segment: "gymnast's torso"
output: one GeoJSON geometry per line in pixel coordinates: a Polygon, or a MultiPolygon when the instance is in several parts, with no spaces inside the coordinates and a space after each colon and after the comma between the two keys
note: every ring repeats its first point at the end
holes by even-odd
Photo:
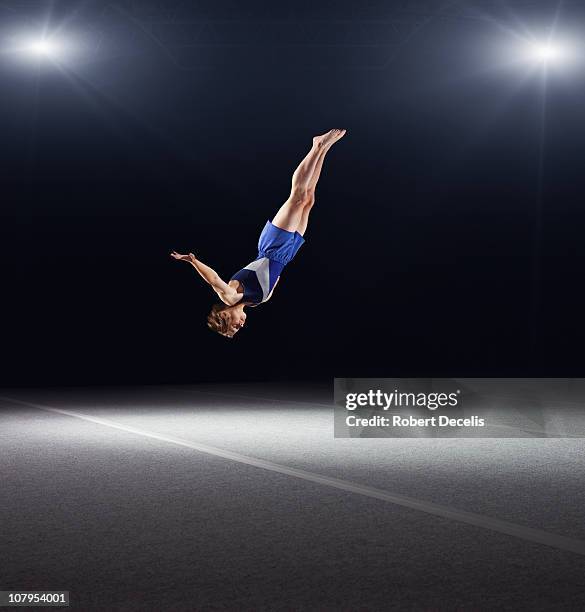
{"type": "Polygon", "coordinates": [[[283,263],[276,261],[265,256],[259,256],[259,257],[237,272],[232,277],[229,284],[235,287],[238,292],[243,295],[240,301],[252,306],[256,306],[269,300],[285,266],[283,263]]]}

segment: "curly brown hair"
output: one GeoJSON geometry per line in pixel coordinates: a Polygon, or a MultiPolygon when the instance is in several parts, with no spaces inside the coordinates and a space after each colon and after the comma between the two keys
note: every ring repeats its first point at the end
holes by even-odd
{"type": "Polygon", "coordinates": [[[217,303],[212,306],[210,313],[207,315],[207,327],[213,331],[227,338],[233,338],[227,334],[229,328],[226,319],[219,314],[226,308],[223,304],[217,303]]]}

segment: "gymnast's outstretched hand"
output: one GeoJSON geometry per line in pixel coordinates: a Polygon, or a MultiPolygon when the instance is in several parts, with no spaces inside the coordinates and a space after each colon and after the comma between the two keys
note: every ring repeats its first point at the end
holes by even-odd
{"type": "Polygon", "coordinates": [[[191,253],[187,254],[181,254],[175,251],[171,252],[171,257],[177,260],[180,260],[185,261],[190,263],[194,263],[196,260],[195,256],[191,253]]]}

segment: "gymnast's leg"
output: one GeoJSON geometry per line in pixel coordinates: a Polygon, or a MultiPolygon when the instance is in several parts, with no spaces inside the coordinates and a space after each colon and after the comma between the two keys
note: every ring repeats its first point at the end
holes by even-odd
{"type": "MultiPolygon", "coordinates": [[[[335,141],[328,143],[322,150],[318,158],[313,175],[309,183],[309,188],[307,202],[303,208],[299,225],[297,228],[297,232],[303,236],[306,231],[310,212],[315,202],[315,194],[316,186],[320,176],[324,160],[327,153],[335,141]]],[[[343,129],[341,138],[346,133],[343,129]]]]}
{"type": "Polygon", "coordinates": [[[345,134],[345,130],[335,129],[313,139],[313,146],[307,155],[302,161],[293,174],[291,192],[289,197],[279,210],[272,221],[273,224],[282,229],[293,232],[298,231],[301,235],[305,232],[307,225],[309,212],[315,201],[315,188],[320,175],[325,156],[331,146],[345,134]]]}

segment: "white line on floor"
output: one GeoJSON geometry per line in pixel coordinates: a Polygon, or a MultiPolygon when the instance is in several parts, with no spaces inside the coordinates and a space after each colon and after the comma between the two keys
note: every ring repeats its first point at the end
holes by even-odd
{"type": "Polygon", "coordinates": [[[345,491],[380,500],[427,513],[432,515],[457,521],[509,535],[528,541],[575,553],[581,555],[585,555],[585,541],[555,534],[506,521],[429,502],[348,481],[282,465],[191,441],[147,431],[105,419],[54,407],[25,401],[14,398],[0,396],[0,400],[31,407],[54,413],[61,414],[130,433],[184,447],[226,459],[345,491]]]}

